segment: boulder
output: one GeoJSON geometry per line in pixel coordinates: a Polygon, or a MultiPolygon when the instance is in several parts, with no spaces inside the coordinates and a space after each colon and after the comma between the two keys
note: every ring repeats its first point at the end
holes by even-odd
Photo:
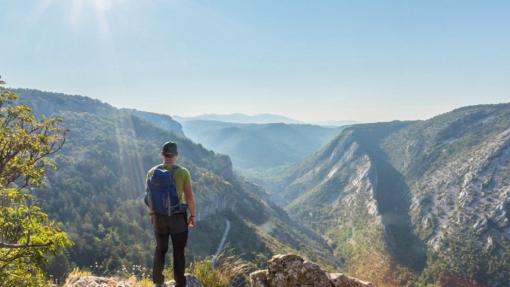
{"type": "Polygon", "coordinates": [[[331,283],[326,273],[316,264],[305,260],[299,256],[292,254],[287,254],[285,255],[277,255],[268,261],[268,271],[267,280],[270,287],[293,287],[298,286],[331,287],[331,283]]]}
{"type": "Polygon", "coordinates": [[[251,287],[299,287],[303,286],[310,287],[374,287],[371,283],[362,281],[356,278],[350,277],[341,273],[327,273],[320,268],[317,264],[307,261],[301,257],[293,254],[287,254],[283,255],[274,255],[268,262],[268,269],[256,271],[250,274],[251,287]]]}

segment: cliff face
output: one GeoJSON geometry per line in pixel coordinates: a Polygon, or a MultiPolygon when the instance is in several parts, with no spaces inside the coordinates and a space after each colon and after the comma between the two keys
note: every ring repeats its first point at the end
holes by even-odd
{"type": "Polygon", "coordinates": [[[441,272],[462,278],[474,279],[491,286],[498,286],[510,280],[507,263],[509,259],[510,237],[510,104],[503,104],[462,108],[425,121],[413,122],[396,122],[358,125],[347,128],[332,142],[300,164],[280,185],[286,187],[274,198],[286,205],[290,213],[324,236],[334,248],[337,256],[343,258],[352,272],[370,279],[391,278],[395,272],[394,264],[407,276],[422,276],[423,281],[438,280],[441,272]],[[359,256],[365,250],[372,250],[386,271],[378,273],[363,267],[372,256],[359,256]],[[490,264],[490,268],[476,268],[490,264]]]}
{"type": "Polygon", "coordinates": [[[401,130],[384,141],[382,147],[397,170],[406,178],[412,198],[410,206],[411,217],[419,235],[430,246],[440,249],[441,241],[448,236],[450,226],[457,226],[461,229],[474,231],[483,242],[494,241],[500,242],[510,240],[509,208],[510,204],[510,119],[510,104],[479,106],[462,108],[401,130]]]}
{"type": "MultiPolygon", "coordinates": [[[[400,183],[389,178],[393,175],[384,163],[373,158],[363,143],[358,139],[357,130],[348,129],[322,150],[306,161],[298,168],[284,192],[282,199],[289,201],[287,208],[291,214],[324,236],[328,242],[334,249],[335,255],[341,259],[349,272],[378,283],[386,283],[390,285],[397,285],[393,278],[391,266],[395,263],[391,255],[410,265],[423,264],[425,255],[423,246],[410,229],[410,222],[404,202],[400,200],[402,191],[400,183]],[[369,266],[379,266],[373,269],[369,266]]],[[[400,124],[390,128],[399,129],[400,124]]]]}

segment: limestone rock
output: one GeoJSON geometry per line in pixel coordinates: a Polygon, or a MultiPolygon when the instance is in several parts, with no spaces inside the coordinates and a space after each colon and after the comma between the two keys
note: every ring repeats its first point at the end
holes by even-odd
{"type": "Polygon", "coordinates": [[[331,287],[331,283],[326,273],[316,264],[305,260],[297,255],[291,254],[287,254],[285,255],[277,255],[268,261],[268,274],[267,278],[270,287],[293,287],[298,286],[331,287]]]}
{"type": "Polygon", "coordinates": [[[238,275],[234,275],[230,280],[228,287],[242,287],[249,286],[248,283],[248,279],[246,275],[244,274],[236,274],[238,275]]]}
{"type": "Polygon", "coordinates": [[[115,278],[107,278],[103,277],[91,276],[72,275],[68,277],[64,284],[64,287],[134,287],[135,284],[115,278]]]}
{"type": "Polygon", "coordinates": [[[366,282],[353,277],[347,276],[341,273],[330,273],[329,276],[330,280],[334,287],[373,287],[372,283],[366,282]]]}
{"type": "MultiPolygon", "coordinates": [[[[191,274],[185,274],[186,278],[186,287],[202,287],[201,283],[199,282],[198,278],[191,274]]],[[[175,281],[173,280],[170,281],[165,283],[169,287],[175,287],[175,281]]]]}
{"type": "Polygon", "coordinates": [[[299,256],[292,254],[274,255],[268,262],[268,269],[256,271],[250,274],[251,287],[340,287],[373,287],[372,283],[362,281],[356,278],[350,277],[340,273],[326,273],[316,264],[305,260],[299,256]]]}
{"type": "Polygon", "coordinates": [[[250,275],[251,286],[254,287],[268,287],[268,281],[267,277],[268,275],[268,271],[266,270],[257,270],[259,271],[252,272],[250,275]]]}
{"type": "MultiPolygon", "coordinates": [[[[70,275],[67,279],[63,287],[135,287],[137,286],[136,282],[130,280],[126,281],[113,277],[84,276],[82,275],[70,275]]],[[[190,274],[186,274],[187,283],[187,287],[202,287],[202,286],[198,279],[194,276],[190,274]]],[[[171,287],[175,286],[174,280],[166,282],[166,286],[171,287]]]]}

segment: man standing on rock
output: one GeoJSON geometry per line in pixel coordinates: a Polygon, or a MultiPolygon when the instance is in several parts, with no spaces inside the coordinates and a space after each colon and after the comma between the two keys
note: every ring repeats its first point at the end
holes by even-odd
{"type": "Polygon", "coordinates": [[[192,191],[191,178],[189,171],[185,168],[175,164],[178,155],[176,143],[170,141],[163,144],[161,155],[163,159],[163,163],[152,168],[148,171],[146,181],[146,192],[145,201],[149,209],[150,220],[154,227],[157,246],[155,251],[153,265],[153,281],[156,286],[164,286],[164,279],[163,272],[165,260],[165,255],[168,249],[169,237],[171,238],[173,249],[173,271],[176,287],[186,287],[185,268],[185,248],[188,236],[188,228],[192,228],[195,224],[195,203],[192,191]]]}

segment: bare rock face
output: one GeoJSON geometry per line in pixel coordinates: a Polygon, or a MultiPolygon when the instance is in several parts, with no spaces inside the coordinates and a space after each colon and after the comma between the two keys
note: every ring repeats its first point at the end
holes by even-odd
{"type": "Polygon", "coordinates": [[[338,273],[329,274],[324,271],[316,264],[305,260],[297,255],[290,254],[284,255],[276,255],[268,261],[268,269],[256,271],[250,274],[251,286],[254,287],[296,287],[300,286],[315,287],[372,287],[372,284],[338,273]]]}
{"type": "Polygon", "coordinates": [[[136,286],[132,283],[115,278],[107,278],[103,277],[91,276],[71,275],[73,276],[68,277],[65,283],[64,282],[64,287],[132,287],[136,286]]]}

